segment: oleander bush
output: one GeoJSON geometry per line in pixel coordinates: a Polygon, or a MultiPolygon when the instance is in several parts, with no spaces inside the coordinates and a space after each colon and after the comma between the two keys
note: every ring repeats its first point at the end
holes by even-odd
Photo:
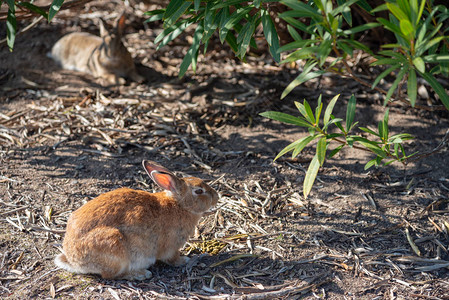
{"type": "MultiPolygon", "coordinates": [[[[230,0],[226,1],[172,0],[165,9],[147,12],[149,22],[162,21],[165,28],[155,41],[159,48],[165,46],[191,26],[195,26],[192,43],[180,66],[179,76],[183,76],[190,66],[195,73],[200,50],[206,53],[210,39],[217,33],[221,43],[227,43],[238,58],[245,60],[249,47],[257,47],[254,36],[261,25],[271,55],[276,62],[282,64],[300,61],[305,62],[299,74],[283,91],[281,98],[285,97],[298,85],[329,72],[349,77],[370,88],[384,94],[384,106],[396,100],[407,101],[413,108],[416,104],[418,76],[423,78],[432,88],[445,108],[449,110],[449,95],[436,78],[447,78],[449,73],[448,7],[431,0],[390,0],[373,7],[373,1],[364,0],[252,1],[230,0]],[[355,51],[361,51],[373,57],[372,65],[382,69],[381,73],[368,81],[359,77],[348,62],[352,59],[355,51]],[[379,47],[364,43],[360,37],[380,28],[384,32],[391,32],[390,40],[379,41],[379,47]],[[281,45],[276,25],[276,17],[285,23],[291,41],[281,45]],[[395,79],[387,91],[377,85],[391,73],[395,79]],[[361,12],[369,16],[372,21],[362,24],[354,22],[354,13],[360,16],[361,12]],[[406,84],[406,92],[401,88],[406,84]]],[[[377,130],[363,127],[358,128],[368,134],[368,138],[350,133],[358,123],[354,121],[356,102],[354,95],[349,99],[344,127],[341,120],[332,116],[332,110],[338,99],[336,95],[326,107],[322,120],[320,118],[323,107],[321,96],[314,112],[307,101],[295,103],[299,113],[299,117],[273,111],[262,113],[265,117],[307,128],[310,134],[292,143],[280,152],[275,159],[289,152],[295,157],[309,144],[316,143],[316,153],[310,164],[304,181],[303,190],[305,198],[309,194],[319,169],[327,158],[332,157],[345,146],[356,147],[362,151],[372,152],[376,157],[365,164],[365,168],[399,162],[406,164],[413,154],[406,155],[403,142],[412,139],[411,135],[402,133],[390,136],[388,126],[388,108],[377,130]],[[332,150],[328,149],[332,142],[340,144],[332,150]],[[337,133],[330,131],[331,126],[337,128],[337,133]]]]}

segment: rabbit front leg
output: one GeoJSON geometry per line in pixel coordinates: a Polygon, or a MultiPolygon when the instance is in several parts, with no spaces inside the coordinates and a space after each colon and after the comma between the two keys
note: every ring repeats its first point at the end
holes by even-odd
{"type": "Polygon", "coordinates": [[[145,79],[144,77],[139,74],[138,74],[136,70],[133,70],[129,76],[129,78],[133,81],[138,83],[142,83],[145,79]]]}
{"type": "Polygon", "coordinates": [[[102,80],[104,85],[124,85],[126,82],[127,81],[123,78],[115,74],[109,73],[110,74],[106,74],[102,75],[102,80]]]}
{"type": "Polygon", "coordinates": [[[152,272],[146,269],[141,269],[143,270],[137,270],[133,271],[122,277],[122,279],[128,280],[131,281],[137,280],[138,281],[142,281],[148,279],[152,277],[152,272]]]}
{"type": "Polygon", "coordinates": [[[186,264],[190,259],[190,258],[186,256],[182,256],[179,251],[176,251],[172,256],[167,259],[163,260],[166,263],[173,266],[181,266],[186,264]]]}

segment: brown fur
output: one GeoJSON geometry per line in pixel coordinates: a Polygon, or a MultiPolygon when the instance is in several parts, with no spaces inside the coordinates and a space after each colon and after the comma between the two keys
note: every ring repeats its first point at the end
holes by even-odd
{"type": "Polygon", "coordinates": [[[55,261],[57,265],[71,272],[100,274],[104,278],[146,279],[152,274],[146,269],[158,259],[173,265],[180,265],[186,262],[187,258],[180,256],[179,250],[194,231],[196,225],[204,212],[217,203],[218,194],[200,179],[192,177],[178,178],[167,170],[153,163],[144,162],[144,166],[152,179],[157,183],[165,188],[164,183],[158,176],[165,176],[173,186],[169,186],[170,193],[164,192],[154,193],[126,188],[121,188],[101,195],[90,201],[74,212],[68,221],[66,233],[63,244],[64,253],[57,256],[55,261]],[[197,195],[195,189],[201,189],[202,193],[197,195]]]}
{"type": "Polygon", "coordinates": [[[90,74],[96,77],[102,78],[105,83],[110,84],[125,84],[125,78],[129,78],[134,81],[140,82],[145,79],[137,73],[131,55],[121,41],[125,23],[124,14],[117,21],[116,25],[113,31],[109,32],[105,29],[103,24],[100,20],[100,37],[84,32],[75,32],[66,35],[56,42],[52,49],[51,56],[56,61],[65,69],[74,70],[90,74]]]}

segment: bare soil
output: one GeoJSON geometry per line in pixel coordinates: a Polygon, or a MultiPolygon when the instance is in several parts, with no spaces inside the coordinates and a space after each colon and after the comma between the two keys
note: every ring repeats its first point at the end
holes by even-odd
{"type": "MultiPolygon", "coordinates": [[[[125,40],[146,83],[104,88],[90,75],[60,69],[46,54],[60,37],[71,31],[99,32],[94,20],[101,15],[110,25],[121,9],[116,2],[93,1],[80,10],[62,11],[51,24],[43,22],[17,37],[14,53],[1,44],[0,56],[0,299],[76,298],[81,299],[270,299],[274,298],[333,299],[449,299],[449,150],[446,144],[436,153],[410,165],[393,164],[385,168],[364,170],[364,164],[374,156],[350,147],[324,163],[310,197],[306,201],[302,195],[302,182],[314,149],[307,149],[296,159],[285,157],[273,163],[275,155],[289,143],[307,134],[306,130],[265,119],[257,114],[270,110],[295,114],[294,101],[306,99],[314,105],[320,93],[326,103],[336,94],[342,94],[334,115],[344,117],[347,99],[354,93],[358,99],[356,120],[363,126],[375,127],[385,112],[380,95],[348,79],[327,76],[308,82],[281,102],[280,95],[287,84],[297,76],[297,67],[276,65],[263,51],[249,55],[247,64],[237,61],[226,46],[212,42],[207,56],[201,56],[197,73],[178,80],[177,71],[191,40],[185,36],[157,51],[152,41],[162,29],[156,24],[143,24],[142,12],[151,7],[139,3],[129,18],[125,40]],[[123,186],[137,189],[158,190],[141,169],[142,159],[154,160],[179,174],[187,174],[208,179],[222,196],[218,206],[203,218],[196,233],[182,251],[192,259],[187,266],[177,268],[158,263],[150,268],[154,277],[144,281],[104,280],[96,276],[74,275],[55,267],[53,260],[60,248],[67,219],[72,211],[101,193],[123,186]]],[[[392,133],[409,132],[417,138],[405,146],[408,153],[430,151],[440,144],[448,128],[448,111],[425,111],[396,103],[390,106],[390,129],[392,133]]],[[[438,102],[427,86],[428,98],[422,92],[418,104],[431,108],[438,102]]],[[[361,76],[371,76],[373,72],[362,59],[358,63],[361,76]]],[[[0,22],[0,33],[5,33],[5,24],[0,22]]],[[[29,20],[18,24],[23,29],[29,20]]]]}

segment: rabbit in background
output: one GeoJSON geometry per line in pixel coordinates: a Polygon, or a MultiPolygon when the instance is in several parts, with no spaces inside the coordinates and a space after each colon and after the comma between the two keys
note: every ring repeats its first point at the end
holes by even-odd
{"type": "Polygon", "coordinates": [[[123,13],[117,20],[114,29],[108,32],[100,19],[100,37],[84,32],[74,32],[66,35],[56,42],[52,49],[50,56],[65,69],[78,71],[91,74],[95,77],[99,77],[103,79],[104,83],[113,85],[116,84],[123,84],[127,81],[123,78],[128,78],[137,82],[141,82],[145,79],[140,75],[137,72],[131,55],[122,42],[122,36],[125,25],[125,16],[123,13]]]}
{"type": "Polygon", "coordinates": [[[179,250],[193,233],[197,224],[203,213],[216,204],[219,197],[216,191],[197,177],[189,177],[179,178],[169,171],[153,162],[143,161],[144,168],[151,179],[166,191],[154,193],[126,188],[117,189],[103,194],[85,204],[74,212],[68,220],[66,232],[63,243],[63,252],[56,257],[55,262],[57,266],[74,273],[89,274],[99,274],[106,279],[144,280],[152,275],[147,268],[159,260],[174,266],[184,265],[189,257],[181,256],[179,250]]]}

